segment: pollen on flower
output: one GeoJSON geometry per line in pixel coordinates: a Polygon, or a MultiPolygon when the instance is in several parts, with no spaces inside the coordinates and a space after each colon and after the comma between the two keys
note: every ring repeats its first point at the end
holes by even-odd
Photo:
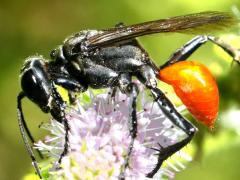
{"type": "MultiPolygon", "coordinates": [[[[110,93],[103,93],[95,95],[92,93],[82,95],[79,99],[77,107],[68,107],[67,112],[67,119],[70,126],[69,138],[70,146],[69,152],[62,160],[61,169],[54,167],[48,169],[50,177],[58,179],[65,179],[69,180],[76,179],[118,179],[125,161],[129,144],[131,140],[129,133],[128,120],[129,122],[129,97],[117,91],[113,100],[110,93]],[[90,101],[86,102],[84,96],[87,96],[90,101]]],[[[156,103],[153,102],[146,92],[141,91],[139,98],[137,117],[138,121],[138,133],[130,158],[129,166],[125,171],[126,178],[137,179],[142,178],[152,170],[157,163],[158,159],[157,153],[154,149],[159,148],[159,143],[164,147],[177,142],[184,136],[178,128],[172,128],[172,124],[162,113],[156,103]]],[[[44,154],[51,158],[49,164],[56,164],[63,149],[65,132],[63,125],[55,120],[51,120],[50,124],[43,124],[42,127],[52,133],[43,142],[39,141],[35,146],[44,154]]],[[[161,176],[174,177],[174,172],[166,168],[160,170],[156,176],[159,178],[161,176]]]]}

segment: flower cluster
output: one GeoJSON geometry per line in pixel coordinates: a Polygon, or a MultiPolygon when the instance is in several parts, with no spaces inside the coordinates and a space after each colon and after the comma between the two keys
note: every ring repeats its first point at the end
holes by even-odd
{"type": "MultiPolygon", "coordinates": [[[[96,95],[88,92],[82,95],[79,99],[78,104],[74,107],[68,107],[67,112],[67,119],[70,126],[69,139],[70,145],[69,152],[62,160],[61,168],[56,169],[54,165],[48,169],[48,174],[51,178],[72,180],[77,179],[118,179],[125,162],[127,152],[131,138],[129,134],[129,102],[130,98],[122,93],[117,91],[113,99],[110,93],[103,93],[96,95]]],[[[145,179],[145,175],[150,172],[155,167],[158,158],[154,149],[159,148],[159,144],[164,147],[175,143],[185,137],[184,134],[171,123],[162,113],[159,108],[143,90],[139,98],[137,115],[138,123],[138,134],[133,146],[133,150],[131,154],[128,167],[125,171],[125,179],[145,179]]],[[[55,120],[51,120],[50,123],[41,125],[43,128],[51,132],[51,135],[45,138],[44,142],[40,141],[35,145],[42,153],[50,157],[51,164],[56,164],[63,149],[65,132],[63,125],[55,120]]],[[[162,168],[154,177],[158,177],[166,176],[170,178],[174,177],[174,172],[179,170],[176,166],[170,163],[167,168],[162,168]]],[[[183,164],[177,161],[178,167],[184,168],[183,164]]],[[[45,162],[42,166],[46,166],[45,162]]]]}

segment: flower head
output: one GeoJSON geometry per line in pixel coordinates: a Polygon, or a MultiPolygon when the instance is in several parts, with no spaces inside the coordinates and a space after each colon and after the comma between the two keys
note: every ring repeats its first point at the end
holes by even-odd
{"type": "MultiPolygon", "coordinates": [[[[67,119],[70,126],[69,139],[70,145],[69,152],[62,160],[61,169],[56,170],[54,167],[48,170],[51,177],[56,177],[69,180],[78,179],[118,179],[124,164],[131,139],[128,126],[129,120],[129,97],[117,91],[113,100],[110,93],[103,93],[96,95],[92,93],[82,95],[76,107],[68,107],[67,114],[67,119]],[[90,98],[90,101],[86,100],[90,98]]],[[[157,152],[153,149],[160,148],[158,144],[164,147],[175,143],[185,136],[179,129],[173,128],[173,124],[163,115],[156,103],[153,103],[144,91],[141,91],[139,99],[140,100],[137,114],[138,124],[138,132],[137,137],[134,142],[133,150],[130,156],[129,165],[125,172],[126,178],[133,179],[143,179],[147,173],[151,172],[157,163],[158,159],[157,152]]],[[[41,141],[36,144],[36,148],[51,158],[51,163],[56,164],[63,149],[65,132],[63,125],[55,120],[51,120],[49,124],[42,125],[43,128],[50,131],[51,135],[46,138],[44,142],[41,141]]],[[[174,173],[166,168],[160,170],[156,176],[161,176],[164,174],[169,177],[173,177],[174,173]]],[[[173,168],[176,172],[176,167],[172,164],[173,168]]]]}

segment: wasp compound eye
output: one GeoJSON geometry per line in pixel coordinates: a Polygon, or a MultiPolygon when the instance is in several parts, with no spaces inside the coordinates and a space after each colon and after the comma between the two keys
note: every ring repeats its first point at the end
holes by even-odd
{"type": "Polygon", "coordinates": [[[45,62],[43,60],[35,58],[31,58],[33,59],[29,59],[27,64],[28,66],[22,71],[21,76],[21,83],[22,89],[28,98],[32,100],[34,102],[45,112],[49,112],[48,109],[49,100],[51,95],[51,83],[46,72],[45,62]]]}

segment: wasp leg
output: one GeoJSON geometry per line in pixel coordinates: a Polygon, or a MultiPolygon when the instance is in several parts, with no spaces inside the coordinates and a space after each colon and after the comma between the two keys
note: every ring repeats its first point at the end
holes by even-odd
{"type": "Polygon", "coordinates": [[[25,129],[27,133],[27,134],[32,142],[34,142],[34,141],[33,137],[32,137],[30,132],[26,125],[26,122],[25,122],[22,110],[22,106],[21,101],[25,96],[26,95],[22,92],[18,95],[17,100],[17,106],[18,122],[20,129],[20,130],[24,143],[29,155],[30,155],[32,162],[33,165],[40,179],[42,179],[41,173],[37,162],[35,156],[31,147],[25,134],[25,129]]]}
{"type": "Polygon", "coordinates": [[[239,64],[240,64],[240,49],[238,49],[223,41],[221,38],[212,36],[208,36],[208,39],[214,43],[215,44],[222,48],[225,52],[229,54],[233,59],[235,61],[239,64]]]}
{"type": "Polygon", "coordinates": [[[137,97],[139,93],[139,92],[138,88],[136,84],[131,82],[131,78],[129,74],[121,74],[120,76],[119,83],[119,87],[122,92],[128,94],[130,98],[130,103],[129,101],[130,106],[129,117],[129,130],[131,138],[130,144],[128,148],[127,155],[125,160],[123,169],[122,169],[120,177],[124,179],[125,175],[124,177],[125,169],[129,166],[129,162],[130,156],[132,152],[134,144],[134,141],[137,136],[137,115],[136,111],[137,101],[137,97]]]}
{"type": "Polygon", "coordinates": [[[54,78],[54,83],[64,88],[69,91],[68,92],[69,100],[70,104],[76,104],[76,93],[75,95],[76,91],[78,93],[83,92],[87,90],[87,86],[84,86],[82,85],[77,81],[72,78],[61,76],[63,75],[55,75],[54,78]]]}
{"type": "Polygon", "coordinates": [[[66,118],[65,109],[65,104],[62,98],[59,93],[58,93],[56,88],[52,82],[52,93],[54,101],[52,101],[52,109],[50,111],[52,115],[55,119],[63,124],[65,132],[64,145],[63,151],[62,152],[59,158],[58,163],[61,164],[62,158],[68,153],[69,147],[69,135],[70,127],[66,118]]]}
{"type": "MultiPolygon", "coordinates": [[[[133,83],[130,83],[127,88],[127,90],[130,96],[130,103],[131,107],[130,108],[130,112],[129,117],[130,115],[129,122],[129,127],[131,138],[132,138],[130,144],[128,154],[128,160],[132,151],[134,143],[134,141],[137,136],[137,122],[136,105],[137,97],[139,92],[138,89],[137,85],[133,83]]],[[[128,164],[129,163],[125,164],[128,165],[128,164]]]]}
{"type": "Polygon", "coordinates": [[[189,56],[191,56],[200,46],[204,44],[208,41],[212,42],[218,46],[220,47],[233,58],[233,60],[239,63],[240,63],[240,50],[233,47],[225,42],[219,38],[213,37],[215,36],[199,35],[201,36],[197,36],[188,42],[180,48],[175,51],[170,57],[167,61],[166,63],[159,67],[161,68],[161,69],[171,65],[177,62],[187,60],[189,56]]]}
{"type": "Polygon", "coordinates": [[[153,177],[156,172],[158,171],[164,160],[165,160],[170,156],[181,149],[183,147],[190,142],[194,135],[197,129],[179,113],[171,102],[160,89],[156,88],[150,88],[155,101],[157,102],[159,106],[162,111],[166,116],[174,124],[181,129],[188,135],[186,138],[179,142],[164,148],[160,149],[160,152],[158,158],[158,162],[155,167],[151,172],[147,174],[147,177],[153,177]]]}
{"type": "Polygon", "coordinates": [[[188,143],[190,142],[196,131],[196,128],[189,122],[176,110],[174,106],[171,102],[160,89],[157,88],[156,75],[155,77],[154,71],[149,65],[145,65],[141,67],[137,76],[140,81],[149,89],[150,89],[154,99],[158,104],[158,105],[166,117],[174,124],[181,129],[187,134],[187,137],[179,142],[176,143],[167,147],[163,147],[159,144],[160,149],[158,151],[158,161],[156,165],[151,172],[149,172],[146,176],[150,178],[154,176],[157,172],[161,166],[164,160],[165,160],[173,154],[178,151],[188,143]]]}
{"type": "Polygon", "coordinates": [[[87,87],[82,85],[76,80],[72,79],[74,78],[65,77],[59,76],[61,77],[55,77],[53,81],[54,81],[55,84],[59,85],[68,90],[75,92],[82,92],[86,91],[87,87]]]}

